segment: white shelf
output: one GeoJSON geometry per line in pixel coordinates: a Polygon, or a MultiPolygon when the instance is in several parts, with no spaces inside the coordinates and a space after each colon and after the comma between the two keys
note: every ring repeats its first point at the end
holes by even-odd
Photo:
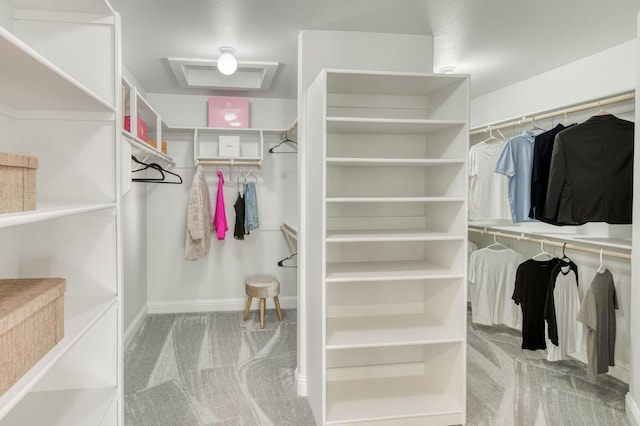
{"type": "Polygon", "coordinates": [[[328,94],[346,94],[412,96],[428,95],[450,86],[462,83],[466,80],[466,76],[454,75],[426,75],[422,73],[410,73],[400,72],[392,73],[380,71],[363,71],[344,69],[327,69],[327,78],[328,94]]]}
{"type": "Polygon", "coordinates": [[[424,344],[459,343],[463,342],[462,328],[456,330],[445,325],[437,325],[434,320],[423,314],[408,314],[404,315],[382,315],[358,317],[327,318],[326,333],[326,350],[332,350],[354,348],[413,345],[424,344]]]}
{"type": "Polygon", "coordinates": [[[374,134],[407,135],[426,134],[437,131],[458,127],[463,127],[466,122],[454,120],[434,120],[412,119],[392,119],[370,118],[344,117],[327,117],[327,132],[331,133],[350,134],[374,134]]]}
{"type": "Polygon", "coordinates": [[[116,388],[96,388],[94,389],[77,389],[50,391],[39,391],[29,393],[14,410],[13,410],[0,422],[0,426],[25,425],[70,426],[78,423],[78,419],[82,419],[82,424],[91,425],[100,425],[105,416],[107,411],[116,397],[116,388]]]}
{"type": "Polygon", "coordinates": [[[356,380],[329,381],[327,385],[327,424],[343,424],[359,422],[393,420],[414,417],[423,417],[430,420],[421,424],[452,424],[463,423],[464,418],[459,396],[448,395],[441,390],[437,384],[433,384],[423,375],[356,380]],[[450,422],[453,415],[456,421],[450,422]],[[438,418],[446,419],[439,423],[438,418]]]}
{"type": "Polygon", "coordinates": [[[443,279],[464,277],[464,273],[462,272],[435,266],[425,262],[419,261],[403,261],[401,262],[343,262],[327,263],[326,270],[326,282],[379,281],[407,280],[428,279],[443,279]]]}
{"type": "Polygon", "coordinates": [[[0,26],[0,56],[5,66],[0,67],[0,103],[19,110],[83,111],[96,112],[114,112],[115,108],[73,79],[38,53],[0,26]]]}
{"type": "Polygon", "coordinates": [[[464,165],[466,160],[446,159],[422,159],[400,158],[349,158],[331,157],[326,159],[327,165],[350,166],[431,166],[454,165],[464,165]]]}
{"type": "Polygon", "coordinates": [[[88,203],[38,203],[37,210],[22,212],[0,214],[0,228],[23,225],[29,223],[40,222],[73,215],[95,212],[115,208],[115,203],[98,203],[94,204],[88,203]]]}
{"type": "Polygon", "coordinates": [[[327,231],[326,243],[351,242],[372,242],[395,241],[462,241],[464,237],[442,232],[430,232],[425,230],[415,229],[410,230],[355,230],[327,231]]]}
{"type": "MultiPolygon", "coordinates": [[[[113,12],[112,10],[104,0],[56,0],[55,5],[56,11],[63,12],[81,13],[103,15],[111,16],[113,12]]],[[[51,0],[11,0],[16,9],[40,10],[45,11],[51,10],[51,0]]]]}
{"type": "MultiPolygon", "coordinates": [[[[135,137],[129,132],[123,129],[122,133],[126,141],[132,146],[132,154],[140,161],[148,163],[156,163],[168,170],[174,168],[176,164],[174,160],[159,150],[151,146],[147,143],[135,137]]],[[[134,168],[140,165],[134,164],[134,168]]]]}
{"type": "Polygon", "coordinates": [[[42,378],[56,363],[78,341],[87,333],[100,318],[117,304],[117,299],[115,295],[98,294],[82,297],[74,297],[67,294],[65,298],[65,319],[64,338],[55,346],[19,380],[5,393],[0,398],[0,420],[13,409],[18,403],[42,378]]]}

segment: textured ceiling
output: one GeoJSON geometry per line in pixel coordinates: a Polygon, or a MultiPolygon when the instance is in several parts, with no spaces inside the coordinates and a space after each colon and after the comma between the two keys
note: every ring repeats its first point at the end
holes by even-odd
{"type": "Polygon", "coordinates": [[[233,96],[296,98],[297,40],[299,31],[304,29],[362,31],[430,35],[435,37],[435,71],[444,66],[455,65],[457,73],[471,74],[472,97],[489,92],[635,38],[637,14],[640,6],[637,0],[364,0],[111,0],[113,8],[121,14],[123,30],[123,63],[149,93],[221,94],[220,90],[181,88],[165,58],[171,57],[192,58],[217,58],[219,46],[233,46],[239,60],[279,62],[280,66],[268,91],[245,92],[223,92],[233,96]]]}

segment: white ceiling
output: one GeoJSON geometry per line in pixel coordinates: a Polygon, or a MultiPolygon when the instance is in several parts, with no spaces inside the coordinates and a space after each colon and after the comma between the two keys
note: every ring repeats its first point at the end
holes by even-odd
{"type": "Polygon", "coordinates": [[[198,0],[109,0],[113,7],[122,16],[123,62],[148,93],[194,94],[284,98],[296,98],[297,40],[299,31],[304,29],[360,31],[431,35],[435,37],[434,71],[449,65],[456,66],[456,73],[471,74],[472,97],[492,91],[635,38],[640,1],[635,0],[198,0]],[[280,62],[269,91],[233,91],[229,92],[180,87],[166,58],[215,59],[221,46],[234,46],[239,61],[280,62]]]}

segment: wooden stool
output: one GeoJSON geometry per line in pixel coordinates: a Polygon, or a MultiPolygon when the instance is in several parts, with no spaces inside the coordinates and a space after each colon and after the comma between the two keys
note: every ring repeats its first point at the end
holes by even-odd
{"type": "Polygon", "coordinates": [[[248,298],[244,315],[244,320],[247,321],[252,299],[255,297],[260,299],[260,327],[264,329],[264,318],[265,314],[266,298],[273,297],[279,321],[282,321],[282,315],[278,298],[280,283],[276,278],[269,276],[253,276],[246,279],[245,290],[248,298]]]}

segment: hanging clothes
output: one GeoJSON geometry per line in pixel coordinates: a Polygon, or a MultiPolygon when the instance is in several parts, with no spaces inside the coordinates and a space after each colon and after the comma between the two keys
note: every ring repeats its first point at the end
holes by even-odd
{"type": "Polygon", "coordinates": [[[226,217],[224,197],[224,178],[222,172],[218,170],[217,174],[219,179],[218,186],[216,201],[216,205],[215,212],[213,220],[213,224],[215,228],[217,237],[219,240],[223,240],[228,229],[226,217]]]}
{"type": "Polygon", "coordinates": [[[469,153],[469,219],[473,220],[482,219],[511,219],[507,195],[508,182],[506,177],[493,171],[505,143],[492,143],[482,142],[471,147],[469,153]]]}
{"type": "Polygon", "coordinates": [[[556,136],[552,155],[544,214],[548,218],[558,223],[573,225],[589,222],[606,222],[612,224],[630,224],[632,217],[633,168],[634,144],[634,123],[616,117],[610,114],[592,116],[586,121],[561,132],[556,136]]]}
{"type": "Polygon", "coordinates": [[[235,225],[234,230],[234,238],[240,240],[244,240],[245,230],[245,201],[240,192],[238,192],[238,196],[234,205],[234,209],[236,213],[235,225]]]}
{"type": "Polygon", "coordinates": [[[578,267],[573,261],[560,261],[552,271],[545,307],[545,319],[547,323],[547,361],[558,361],[568,359],[569,354],[580,352],[583,338],[582,327],[576,319],[580,306],[578,279],[578,267]]]}
{"type": "Polygon", "coordinates": [[[524,261],[524,256],[515,250],[509,249],[498,250],[489,248],[485,248],[473,252],[470,257],[469,272],[469,281],[471,288],[471,298],[472,322],[485,325],[501,324],[520,330],[522,326],[522,315],[518,307],[512,303],[510,299],[514,289],[514,282],[518,265],[524,261]]]}
{"type": "Polygon", "coordinates": [[[555,137],[560,132],[573,125],[567,126],[559,124],[552,129],[536,136],[534,140],[534,149],[532,166],[531,187],[531,205],[529,213],[529,218],[554,224],[554,222],[544,216],[544,207],[546,198],[551,160],[555,137]]]}
{"type": "Polygon", "coordinates": [[[560,261],[560,258],[554,258],[544,261],[540,261],[533,259],[529,259],[519,265],[516,273],[515,288],[512,298],[516,305],[520,305],[523,317],[522,338],[522,349],[536,350],[539,349],[546,349],[545,321],[544,314],[548,288],[551,276],[553,270],[560,261]]]}
{"type": "Polygon", "coordinates": [[[608,372],[609,366],[614,366],[616,330],[616,323],[615,310],[618,309],[618,305],[613,277],[609,270],[605,269],[602,273],[596,272],[578,313],[577,320],[584,324],[587,335],[587,352],[588,362],[587,371],[589,380],[595,380],[596,375],[608,372]]]}
{"type": "Polygon", "coordinates": [[[245,219],[244,224],[245,230],[247,234],[251,231],[259,228],[259,218],[258,211],[257,196],[255,182],[249,182],[246,184],[244,197],[245,203],[245,219]]]}
{"type": "Polygon", "coordinates": [[[532,221],[535,220],[528,217],[531,205],[531,184],[534,144],[535,136],[542,132],[538,130],[527,130],[521,135],[515,136],[507,141],[495,166],[494,171],[508,177],[508,198],[512,221],[516,223],[532,221]]]}
{"type": "Polygon", "coordinates": [[[197,260],[206,256],[210,247],[210,240],[213,226],[211,221],[212,217],[212,208],[211,199],[205,175],[202,166],[197,166],[190,191],[187,212],[187,227],[185,249],[185,260],[197,260]]]}

